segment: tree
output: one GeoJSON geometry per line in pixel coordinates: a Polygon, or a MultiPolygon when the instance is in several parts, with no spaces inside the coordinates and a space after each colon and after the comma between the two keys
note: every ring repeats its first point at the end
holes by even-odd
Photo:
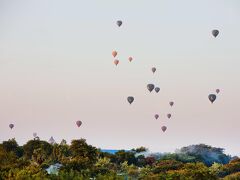
{"type": "Polygon", "coordinates": [[[193,145],[181,148],[181,149],[176,152],[179,154],[186,154],[186,155],[195,157],[197,161],[200,161],[204,163],[208,166],[210,166],[215,162],[219,163],[224,164],[228,163],[230,161],[231,157],[225,154],[224,155],[224,150],[223,148],[219,148],[213,147],[203,144],[198,144],[200,145],[193,145]]]}
{"type": "Polygon", "coordinates": [[[96,148],[92,146],[87,144],[85,139],[81,139],[77,140],[74,140],[72,141],[69,149],[72,157],[67,163],[68,163],[66,168],[69,168],[75,170],[79,170],[83,169],[92,168],[94,164],[95,163],[96,163],[98,155],[97,150],[96,148]]]}
{"type": "Polygon", "coordinates": [[[117,163],[119,165],[124,162],[125,162],[126,160],[129,165],[134,164],[136,165],[137,163],[137,158],[135,156],[135,152],[129,151],[121,150],[117,152],[116,152],[114,156],[112,156],[112,162],[117,163]]]}
{"type": "Polygon", "coordinates": [[[39,149],[40,147],[41,151],[41,152],[45,152],[43,153],[47,155],[45,156],[50,156],[52,152],[53,147],[51,146],[53,145],[51,145],[45,141],[35,140],[31,140],[27,142],[23,147],[24,152],[24,156],[28,159],[31,159],[34,151],[35,149],[39,149]]]}
{"type": "Polygon", "coordinates": [[[3,141],[2,145],[3,149],[7,151],[8,152],[13,152],[19,157],[21,157],[23,154],[23,149],[20,147],[18,145],[15,139],[15,138],[11,139],[7,140],[9,141],[3,141]]]}

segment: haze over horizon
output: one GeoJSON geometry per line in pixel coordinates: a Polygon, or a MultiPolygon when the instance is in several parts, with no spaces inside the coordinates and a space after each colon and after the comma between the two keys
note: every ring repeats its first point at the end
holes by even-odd
{"type": "Polygon", "coordinates": [[[240,65],[240,0],[204,0],[198,1],[186,0],[180,1],[174,0],[130,1],[125,0],[117,1],[102,0],[76,1],[55,0],[51,1],[11,0],[13,1],[1,0],[0,6],[0,142],[15,137],[18,143],[22,144],[33,137],[33,132],[37,132],[41,139],[48,140],[52,135],[58,143],[64,138],[69,143],[72,139],[85,138],[89,144],[106,149],[129,149],[144,146],[155,152],[171,152],[186,145],[204,143],[212,146],[226,148],[226,153],[239,156],[240,118],[239,110],[240,104],[240,73],[239,69],[240,65]],[[161,88],[159,93],[149,93],[146,87],[147,83],[153,83],[161,88]],[[217,88],[221,90],[215,102],[211,104],[208,99],[208,94],[214,93],[217,88]],[[114,49],[119,53],[116,58],[120,61],[117,67],[113,64],[114,59],[111,54],[114,49]],[[212,29],[219,29],[220,33],[216,39],[211,34],[212,29]],[[127,102],[127,96],[134,96],[135,100],[130,106],[127,102]],[[78,119],[82,121],[82,126],[78,129],[75,123],[78,119]],[[169,128],[164,134],[161,129],[162,124],[169,128]],[[123,21],[121,28],[116,25],[117,19],[123,21]],[[167,120],[166,113],[172,113],[172,118],[167,120]],[[168,102],[174,100],[175,106],[170,107],[168,102]],[[15,126],[12,130],[7,126],[13,122],[15,126]],[[156,67],[157,71],[153,75],[151,67],[156,67]],[[159,120],[154,119],[155,113],[159,113],[159,120]],[[129,56],[134,57],[132,62],[127,61],[129,56]]]}

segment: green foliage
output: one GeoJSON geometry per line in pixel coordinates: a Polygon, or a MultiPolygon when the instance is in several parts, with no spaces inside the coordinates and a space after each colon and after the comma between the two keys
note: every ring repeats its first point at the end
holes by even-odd
{"type": "Polygon", "coordinates": [[[135,156],[135,152],[129,151],[119,150],[121,151],[116,152],[114,156],[112,158],[112,162],[113,162],[119,165],[124,162],[125,162],[126,160],[129,165],[132,164],[136,164],[137,162],[137,158],[135,156]]]}
{"type": "Polygon", "coordinates": [[[181,168],[182,166],[183,168],[183,164],[184,163],[173,160],[161,160],[155,164],[153,168],[153,173],[156,174],[161,172],[165,172],[171,170],[176,170],[181,168]]]}
{"type": "Polygon", "coordinates": [[[229,162],[229,163],[222,166],[219,173],[219,176],[222,177],[229,175],[233,173],[240,172],[240,158],[233,160],[229,162]]]}
{"type": "Polygon", "coordinates": [[[223,178],[223,180],[240,180],[240,172],[236,172],[238,173],[234,173],[223,178]]]}
{"type": "Polygon", "coordinates": [[[210,166],[215,162],[219,163],[224,164],[228,163],[230,161],[231,157],[223,153],[224,149],[223,148],[219,148],[213,147],[203,144],[198,144],[200,145],[193,145],[181,148],[182,149],[178,150],[178,154],[186,154],[186,155],[195,157],[196,161],[199,161],[204,163],[208,166],[210,166]]]}
{"type": "Polygon", "coordinates": [[[45,141],[35,140],[31,140],[27,142],[23,147],[24,152],[24,156],[28,159],[31,159],[33,154],[34,154],[34,149],[35,151],[36,149],[35,154],[36,152],[37,151],[45,152],[43,153],[47,156],[50,156],[52,152],[52,148],[54,148],[49,143],[45,141]],[[39,149],[41,150],[37,150],[38,149],[39,149]]]}
{"type": "Polygon", "coordinates": [[[222,162],[221,157],[226,157],[221,148],[214,148],[205,145],[193,146],[189,146],[182,149],[177,153],[160,154],[160,159],[156,160],[156,156],[152,155],[147,157],[143,156],[148,149],[142,147],[128,151],[121,150],[114,154],[104,153],[92,146],[87,144],[86,139],[73,140],[69,146],[64,139],[60,144],[51,145],[47,142],[36,139],[28,141],[23,147],[19,146],[14,138],[0,144],[0,179],[14,179],[20,180],[24,179],[51,180],[84,180],[88,179],[105,180],[155,180],[210,180],[214,180],[222,178],[228,180],[240,179],[240,159],[236,158],[228,163],[223,165],[219,163],[215,162],[209,167],[203,158],[214,156],[218,154],[217,158],[222,162]],[[48,174],[46,169],[55,163],[59,163],[63,165],[56,174],[48,174]],[[203,161],[204,163],[198,162],[203,161]]]}
{"type": "Polygon", "coordinates": [[[21,157],[23,155],[23,151],[22,147],[19,147],[15,139],[13,138],[14,139],[10,139],[7,141],[3,141],[2,145],[0,146],[4,147],[2,148],[8,152],[13,152],[19,157],[21,157]]]}

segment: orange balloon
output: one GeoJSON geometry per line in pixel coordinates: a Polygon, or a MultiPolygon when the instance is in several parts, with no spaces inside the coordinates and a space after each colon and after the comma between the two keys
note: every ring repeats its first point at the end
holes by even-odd
{"type": "Polygon", "coordinates": [[[117,66],[119,62],[119,60],[114,60],[114,64],[117,66]]]}
{"type": "Polygon", "coordinates": [[[113,51],[112,53],[113,57],[116,57],[117,55],[117,51],[113,51]]]}
{"type": "Polygon", "coordinates": [[[131,62],[133,59],[134,58],[130,57],[127,59],[131,62]]]}

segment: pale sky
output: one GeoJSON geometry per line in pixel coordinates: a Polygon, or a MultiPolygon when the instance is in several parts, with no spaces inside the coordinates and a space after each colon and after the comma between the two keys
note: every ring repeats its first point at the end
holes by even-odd
{"type": "Polygon", "coordinates": [[[119,149],[129,149],[141,146],[146,146],[152,151],[167,152],[188,145],[202,143],[225,148],[227,153],[234,155],[240,155],[240,115],[239,111],[240,103],[240,0],[234,0],[94,0],[43,0],[39,1],[27,0],[0,0],[0,141],[15,137],[20,145],[33,137],[33,132],[37,132],[41,139],[48,140],[52,135],[58,143],[64,138],[68,141],[79,138],[86,138],[88,143],[100,148],[119,149]],[[214,104],[208,102],[208,94],[213,93],[217,87],[221,90],[214,104]],[[153,83],[161,88],[159,93],[149,93],[146,87],[147,83],[153,83]],[[117,59],[121,60],[117,68],[113,63],[114,59],[110,53],[114,50],[118,51],[117,59]],[[215,39],[211,34],[212,29],[219,29],[220,35],[215,39]],[[131,106],[127,102],[127,96],[135,96],[135,101],[131,106]],[[84,123],[78,129],[75,123],[78,119],[84,123]],[[116,25],[116,20],[122,20],[123,24],[120,28],[116,25]],[[151,69],[154,65],[157,69],[156,74],[152,74],[151,69]],[[165,124],[168,128],[164,134],[161,128],[165,124]],[[176,105],[171,108],[168,103],[173,100],[176,105]],[[172,118],[168,121],[166,113],[172,113],[172,118]],[[13,130],[8,127],[9,123],[15,123],[13,130]],[[133,56],[133,62],[128,62],[128,56],[133,56]],[[160,116],[158,120],[153,119],[157,112],[160,116]]]}

